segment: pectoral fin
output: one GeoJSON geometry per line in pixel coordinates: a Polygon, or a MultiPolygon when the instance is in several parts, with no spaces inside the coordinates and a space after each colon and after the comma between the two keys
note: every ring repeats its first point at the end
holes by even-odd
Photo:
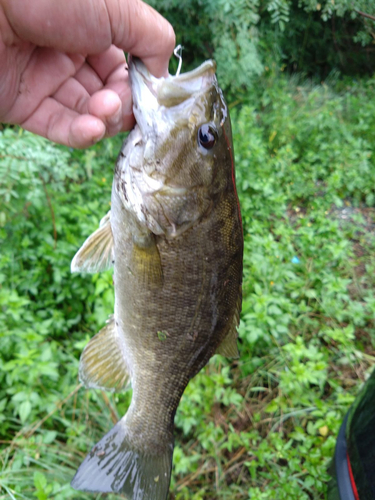
{"type": "Polygon", "coordinates": [[[80,360],[79,371],[79,377],[81,382],[88,388],[100,389],[113,392],[120,392],[126,389],[129,379],[128,371],[121,341],[118,335],[115,322],[113,315],[108,321],[105,327],[100,330],[89,342],[82,353],[80,360]]]}
{"type": "Polygon", "coordinates": [[[133,273],[140,275],[146,284],[152,283],[158,286],[162,285],[163,275],[160,255],[156,244],[155,237],[152,233],[150,233],[144,236],[133,236],[133,247],[131,267],[133,273]]]}
{"type": "Polygon", "coordinates": [[[110,210],[107,215],[101,220],[99,228],[86,240],[74,257],[71,264],[71,272],[92,273],[104,271],[110,269],[113,265],[114,260],[113,247],[113,238],[110,220],[110,210]]]}

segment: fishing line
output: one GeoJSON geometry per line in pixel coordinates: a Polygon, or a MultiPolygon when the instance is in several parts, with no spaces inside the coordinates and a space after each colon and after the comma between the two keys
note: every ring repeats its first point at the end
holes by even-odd
{"type": "Polygon", "coordinates": [[[179,76],[181,70],[182,62],[182,51],[184,47],[180,44],[175,47],[174,52],[175,58],[176,56],[179,60],[177,71],[175,76],[179,76]]]}

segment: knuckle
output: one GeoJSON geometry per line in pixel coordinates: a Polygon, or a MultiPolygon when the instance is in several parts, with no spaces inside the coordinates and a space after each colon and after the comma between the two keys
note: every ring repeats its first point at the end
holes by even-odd
{"type": "Polygon", "coordinates": [[[168,21],[167,23],[166,36],[165,45],[167,49],[168,53],[172,54],[176,44],[176,36],[174,30],[172,26],[168,21]]]}

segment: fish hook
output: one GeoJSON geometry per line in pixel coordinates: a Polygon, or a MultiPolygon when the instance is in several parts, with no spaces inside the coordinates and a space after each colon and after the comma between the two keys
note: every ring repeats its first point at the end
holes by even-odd
{"type": "Polygon", "coordinates": [[[174,52],[175,58],[176,56],[179,60],[177,71],[175,76],[179,76],[181,70],[182,62],[182,51],[184,47],[180,44],[175,47],[174,52]]]}

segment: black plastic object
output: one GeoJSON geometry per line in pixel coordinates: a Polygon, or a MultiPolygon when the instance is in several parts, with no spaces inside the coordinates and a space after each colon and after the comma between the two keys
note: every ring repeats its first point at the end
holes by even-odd
{"type": "Polygon", "coordinates": [[[335,453],[335,465],[336,473],[338,480],[338,488],[340,500],[356,500],[354,495],[352,483],[351,476],[349,469],[347,446],[346,437],[345,437],[348,418],[348,414],[347,414],[341,426],[337,440],[336,444],[335,453]]]}
{"type": "Polygon", "coordinates": [[[333,477],[328,487],[328,500],[375,500],[375,369],[347,414],[341,427],[337,440],[335,454],[330,473],[333,477]]]}

